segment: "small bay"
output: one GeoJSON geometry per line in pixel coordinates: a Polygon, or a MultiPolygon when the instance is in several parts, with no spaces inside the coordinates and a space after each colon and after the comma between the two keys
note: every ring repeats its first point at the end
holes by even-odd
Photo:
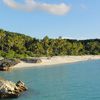
{"type": "MultiPolygon", "coordinates": [[[[29,88],[28,91],[23,94],[18,98],[16,99],[12,99],[13,100],[100,100],[100,60],[90,60],[88,61],[84,61],[70,64],[66,64],[54,65],[46,67],[47,66],[40,68],[24,68],[14,69],[13,71],[9,72],[0,72],[0,77],[2,77],[8,80],[10,80],[16,82],[19,80],[21,80],[26,83],[27,87],[29,88]]],[[[6,99],[6,100],[10,100],[10,99],[6,99]]]]}

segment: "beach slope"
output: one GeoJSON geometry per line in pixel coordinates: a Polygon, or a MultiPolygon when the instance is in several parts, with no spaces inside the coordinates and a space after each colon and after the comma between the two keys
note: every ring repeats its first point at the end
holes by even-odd
{"type": "Polygon", "coordinates": [[[18,64],[13,67],[15,68],[22,68],[35,67],[43,67],[48,65],[61,64],[68,63],[72,63],[82,61],[91,60],[95,60],[100,59],[100,55],[87,55],[89,56],[85,55],[87,56],[56,56],[48,58],[49,57],[40,57],[39,59],[43,60],[42,61],[42,63],[27,63],[22,61],[18,64]]]}

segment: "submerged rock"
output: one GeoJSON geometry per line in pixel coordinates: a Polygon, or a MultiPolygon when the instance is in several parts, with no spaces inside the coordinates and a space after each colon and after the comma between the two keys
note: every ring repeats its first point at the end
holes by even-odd
{"type": "Polygon", "coordinates": [[[27,88],[23,82],[22,81],[18,81],[16,84],[13,82],[1,79],[0,80],[0,98],[16,98],[23,92],[27,90],[27,88]]]}

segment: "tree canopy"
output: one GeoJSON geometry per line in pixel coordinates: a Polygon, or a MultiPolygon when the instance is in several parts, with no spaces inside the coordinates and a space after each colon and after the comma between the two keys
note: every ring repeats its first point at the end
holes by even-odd
{"type": "Polygon", "coordinates": [[[11,32],[0,29],[0,56],[8,58],[19,58],[30,57],[34,57],[39,56],[37,57],[44,56],[55,56],[72,55],[100,55],[100,39],[95,39],[81,40],[65,39],[60,38],[62,37],[54,39],[50,38],[47,36],[46,35],[43,39],[39,39],[33,38],[29,36],[27,36],[23,34],[11,32]]]}

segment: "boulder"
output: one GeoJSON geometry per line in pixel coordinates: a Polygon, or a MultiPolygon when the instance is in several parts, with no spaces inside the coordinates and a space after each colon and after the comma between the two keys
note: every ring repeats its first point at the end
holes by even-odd
{"type": "Polygon", "coordinates": [[[43,61],[41,59],[37,58],[23,58],[25,59],[20,59],[23,61],[27,63],[41,63],[43,61]]]}
{"type": "Polygon", "coordinates": [[[23,82],[22,81],[18,81],[16,84],[13,82],[1,79],[0,80],[0,98],[16,98],[23,92],[27,90],[27,88],[23,82]]]}
{"type": "Polygon", "coordinates": [[[11,67],[19,63],[20,61],[16,59],[4,59],[0,60],[0,70],[3,71],[7,71],[11,69],[11,67]]]}

